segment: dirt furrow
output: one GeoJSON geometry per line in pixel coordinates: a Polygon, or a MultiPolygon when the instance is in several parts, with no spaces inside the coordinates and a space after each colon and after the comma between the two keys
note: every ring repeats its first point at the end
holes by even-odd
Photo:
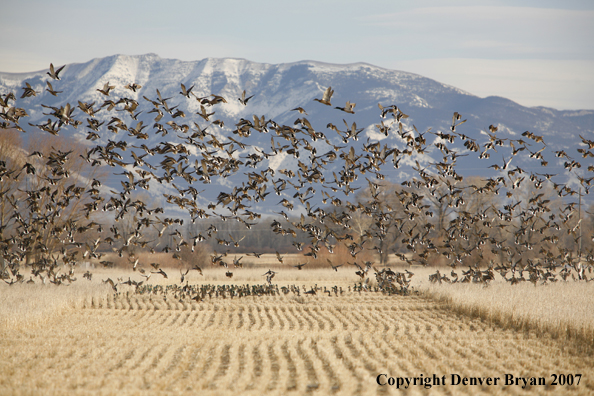
{"type": "Polygon", "coordinates": [[[231,350],[232,344],[225,344],[222,348],[220,354],[220,358],[216,369],[213,374],[204,385],[205,385],[207,389],[217,389],[219,383],[226,375],[230,366],[231,350]]]}
{"type": "Polygon", "coordinates": [[[293,391],[297,390],[298,386],[298,375],[297,368],[289,350],[288,341],[285,341],[281,347],[282,354],[287,364],[288,374],[287,383],[286,381],[285,389],[288,391],[293,391]]]}
{"type": "Polygon", "coordinates": [[[280,309],[288,323],[289,330],[294,330],[298,329],[301,330],[302,328],[302,323],[294,314],[292,310],[292,307],[288,306],[290,307],[281,306],[280,309]]]}
{"type": "Polygon", "coordinates": [[[314,323],[307,312],[304,313],[306,307],[296,306],[294,309],[295,315],[301,318],[306,324],[307,322],[307,330],[309,331],[313,331],[314,329],[314,323]]]}
{"type": "MultiPolygon", "coordinates": [[[[232,391],[238,389],[237,386],[246,370],[246,345],[242,343],[233,347],[236,351],[236,358],[234,358],[232,354],[231,360],[230,379],[227,384],[227,389],[232,391]]],[[[233,351],[230,352],[233,354],[233,351]]]]}
{"type": "Polygon", "coordinates": [[[255,310],[253,306],[254,305],[249,305],[248,308],[247,313],[249,322],[248,323],[248,330],[252,331],[256,329],[257,323],[256,316],[254,312],[255,310]]]}
{"type": "Polygon", "coordinates": [[[275,343],[273,342],[267,345],[267,352],[268,358],[270,362],[270,380],[266,387],[266,391],[271,391],[275,390],[278,386],[280,378],[279,374],[280,370],[280,366],[278,356],[275,350],[275,343]]]}
{"type": "Polygon", "coordinates": [[[274,329],[276,324],[270,312],[270,307],[264,306],[262,308],[268,320],[268,329],[272,330],[274,329]]]}
{"type": "Polygon", "coordinates": [[[261,351],[260,350],[260,346],[261,345],[257,344],[252,347],[251,353],[252,365],[252,369],[251,378],[245,389],[247,390],[251,390],[255,389],[258,384],[259,383],[264,372],[264,365],[261,351]]]}
{"type": "Polygon", "coordinates": [[[282,320],[281,315],[277,306],[275,305],[271,307],[271,311],[272,311],[279,325],[280,330],[283,330],[285,327],[285,323],[283,319],[282,320]]]}
{"type": "Polygon", "coordinates": [[[340,306],[334,306],[336,307],[331,307],[328,311],[331,316],[339,323],[342,325],[340,326],[336,326],[338,330],[342,330],[344,331],[348,330],[349,326],[348,322],[345,318],[345,317],[341,312],[343,308],[340,306]]]}
{"type": "Polygon", "coordinates": [[[357,369],[357,365],[347,356],[345,354],[339,344],[339,336],[335,336],[331,338],[331,342],[334,352],[335,358],[342,363],[349,373],[348,376],[356,381],[356,387],[354,390],[353,394],[357,395],[362,393],[363,389],[364,376],[360,374],[357,369]]]}
{"type": "Polygon", "coordinates": [[[242,305],[240,308],[239,306],[238,317],[238,323],[236,327],[238,329],[239,329],[243,328],[244,324],[244,308],[242,305]]]}
{"type": "Polygon", "coordinates": [[[317,373],[312,360],[303,348],[303,344],[307,339],[301,339],[297,341],[296,349],[298,357],[302,360],[307,378],[306,391],[309,392],[313,391],[319,388],[320,384],[317,373]]]}
{"type": "Polygon", "coordinates": [[[318,341],[312,339],[310,346],[314,354],[321,364],[322,370],[325,374],[327,378],[329,385],[330,392],[333,393],[338,392],[341,388],[341,382],[339,377],[336,373],[331,364],[331,360],[327,354],[322,351],[318,348],[318,341]]]}

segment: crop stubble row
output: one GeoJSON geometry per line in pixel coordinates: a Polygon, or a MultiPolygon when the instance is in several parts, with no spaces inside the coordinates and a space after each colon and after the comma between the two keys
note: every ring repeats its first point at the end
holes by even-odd
{"type": "MultiPolygon", "coordinates": [[[[454,315],[436,302],[415,296],[398,297],[346,295],[341,297],[261,297],[230,300],[214,299],[208,302],[181,302],[157,296],[122,295],[98,301],[89,301],[86,306],[54,319],[50,325],[4,334],[0,338],[2,349],[0,388],[18,393],[120,393],[197,393],[227,394],[240,393],[257,394],[266,393],[375,394],[392,393],[394,389],[378,386],[374,380],[380,372],[395,376],[441,375],[455,373],[465,376],[501,376],[506,373],[522,376],[543,376],[549,379],[552,373],[582,373],[583,380],[579,387],[555,389],[555,393],[566,391],[587,394],[593,392],[594,359],[575,353],[560,341],[502,329],[479,320],[454,315]]],[[[520,387],[460,387],[431,388],[431,394],[487,393],[526,394],[520,387]]],[[[428,390],[416,386],[410,394],[428,394],[428,390]]],[[[543,391],[542,387],[527,390],[537,395],[543,391]]]]}

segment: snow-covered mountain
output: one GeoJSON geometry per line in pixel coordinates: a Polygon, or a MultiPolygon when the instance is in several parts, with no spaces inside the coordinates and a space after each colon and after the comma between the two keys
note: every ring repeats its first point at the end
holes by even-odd
{"type": "MultiPolygon", "coordinates": [[[[580,146],[581,137],[594,140],[594,110],[561,111],[542,107],[527,108],[502,97],[481,98],[464,91],[412,73],[390,70],[363,63],[342,65],[308,61],[280,64],[266,64],[231,58],[220,59],[210,58],[190,62],[161,58],[154,54],[136,56],[117,55],[92,60],[81,64],[67,64],[60,74],[61,80],[50,80],[46,70],[27,73],[0,73],[0,95],[14,92],[17,97],[15,106],[25,108],[30,116],[25,120],[35,125],[48,119],[41,104],[58,107],[70,104],[77,107],[78,101],[95,104],[96,109],[107,99],[115,100],[124,97],[138,100],[140,113],[135,121],[125,112],[98,112],[96,118],[107,123],[115,116],[119,116],[131,128],[140,120],[150,129],[154,122],[153,104],[143,98],[157,100],[157,88],[171,109],[176,105],[186,116],[174,119],[166,113],[160,124],[170,120],[180,124],[207,126],[207,122],[197,114],[201,109],[200,102],[193,97],[187,98],[181,95],[181,83],[199,98],[215,94],[224,97],[228,101],[209,108],[217,112],[214,118],[224,121],[224,128],[212,126],[207,130],[225,141],[240,119],[253,120],[254,115],[274,120],[277,124],[293,126],[296,119],[305,116],[291,109],[302,106],[314,130],[323,132],[334,145],[341,145],[342,138],[326,126],[331,123],[344,131],[356,121],[357,128],[365,128],[357,142],[352,142],[359,151],[368,142],[380,141],[390,147],[405,148],[405,143],[393,132],[385,136],[374,126],[382,121],[378,104],[385,106],[395,105],[410,117],[403,121],[411,130],[414,125],[421,134],[427,130],[447,132],[451,125],[453,113],[458,111],[467,122],[458,131],[475,139],[480,146],[490,140],[486,132],[490,124],[498,127],[497,137],[519,139],[525,130],[543,136],[547,145],[555,150],[574,150],[580,146]],[[331,107],[314,102],[313,98],[321,98],[325,89],[330,86],[334,91],[331,107]],[[26,81],[37,92],[37,96],[20,98],[26,81]],[[347,101],[356,102],[355,115],[334,108],[344,106],[347,101]],[[108,82],[115,87],[108,97],[97,91],[108,82]],[[244,89],[252,97],[245,107],[238,99],[244,89]],[[53,97],[46,89],[48,79],[53,85],[54,90],[63,92],[53,97]],[[131,82],[143,87],[136,92],[123,88],[131,82]]],[[[488,165],[503,161],[502,155],[492,152],[492,160],[486,163],[473,154],[460,163],[459,172],[465,175],[491,175],[488,165]]],[[[77,108],[72,116],[84,123],[76,129],[68,126],[59,133],[74,138],[91,146],[116,137],[106,130],[96,142],[87,141],[86,114],[77,108]]],[[[120,132],[117,138],[136,145],[143,143],[150,145],[160,141],[181,142],[174,132],[162,137],[150,131],[148,140],[140,142],[133,136],[120,132]]],[[[270,152],[270,134],[259,133],[251,136],[249,142],[254,146],[239,150],[235,156],[243,158],[257,147],[270,152]]],[[[284,152],[266,164],[275,170],[297,168],[298,159],[284,152]]],[[[547,173],[563,173],[563,159],[549,153],[547,173]]],[[[442,158],[440,150],[432,145],[425,155],[412,158],[426,164],[442,158]]],[[[386,175],[392,182],[401,182],[412,174],[404,169],[390,169],[386,175]]],[[[530,162],[526,156],[516,164],[529,171],[542,172],[538,162],[530,162]]],[[[216,183],[228,188],[242,183],[240,178],[219,179],[216,183]]],[[[436,135],[425,134],[430,144],[436,135]]],[[[320,146],[318,153],[328,148],[320,146]]],[[[592,163],[591,157],[582,161],[592,163]]],[[[31,130],[25,122],[23,128],[31,130]]]]}
{"type": "Polygon", "coordinates": [[[193,92],[198,96],[206,96],[215,93],[231,100],[219,109],[220,117],[234,119],[259,114],[286,124],[296,116],[290,110],[298,106],[307,106],[311,120],[328,108],[312,106],[312,99],[320,96],[326,86],[332,86],[335,92],[332,99],[333,105],[340,106],[348,99],[356,103],[356,119],[361,126],[377,122],[377,104],[397,104],[409,117],[419,130],[447,128],[454,110],[469,119],[467,128],[470,134],[486,127],[490,124],[498,124],[516,133],[528,130],[538,134],[568,138],[576,133],[594,133],[594,110],[562,111],[541,107],[527,108],[501,97],[480,98],[464,91],[412,73],[390,70],[363,63],[342,65],[305,61],[277,65],[252,62],[243,59],[211,58],[189,62],[172,59],[162,59],[156,53],[136,56],[118,55],[94,59],[86,63],[67,65],[61,73],[61,81],[54,82],[54,88],[65,92],[56,98],[46,91],[47,70],[27,73],[0,73],[0,93],[15,92],[19,97],[26,80],[40,95],[20,100],[18,104],[28,109],[36,109],[30,113],[33,123],[42,119],[40,104],[53,105],[60,103],[83,101],[100,103],[106,98],[96,90],[108,82],[115,87],[111,96],[123,96],[140,99],[144,96],[154,98],[157,87],[165,97],[173,96],[172,104],[185,99],[179,95],[180,83],[194,87],[193,92]],[[254,96],[247,107],[242,106],[236,99],[244,89],[254,96]],[[131,81],[143,86],[136,94],[123,88],[131,81]]]}

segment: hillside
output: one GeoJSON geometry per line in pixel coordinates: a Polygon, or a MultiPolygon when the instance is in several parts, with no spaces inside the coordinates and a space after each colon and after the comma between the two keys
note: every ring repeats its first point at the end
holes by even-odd
{"type": "MultiPolygon", "coordinates": [[[[14,92],[17,97],[15,106],[24,108],[30,116],[26,121],[32,124],[44,122],[47,118],[41,105],[60,107],[70,102],[73,107],[79,102],[95,103],[95,109],[107,100],[126,98],[138,101],[137,120],[132,120],[123,110],[120,117],[132,128],[140,120],[149,128],[154,125],[155,113],[149,113],[155,106],[145,99],[157,100],[157,88],[171,108],[183,109],[185,117],[174,118],[166,112],[160,124],[170,121],[191,126],[196,122],[202,129],[210,124],[197,115],[202,105],[192,95],[188,98],[181,95],[180,84],[184,84],[197,97],[206,97],[214,93],[228,99],[214,107],[216,118],[225,124],[222,128],[210,125],[208,131],[225,143],[241,119],[252,120],[254,116],[292,127],[301,114],[291,110],[299,106],[307,110],[307,118],[315,130],[324,133],[332,145],[341,145],[343,138],[327,127],[330,123],[343,131],[355,121],[357,129],[364,128],[357,141],[348,142],[359,153],[366,143],[380,141],[388,147],[404,149],[407,145],[396,133],[384,135],[374,126],[382,122],[378,105],[395,105],[408,116],[402,123],[414,134],[413,125],[422,134],[429,129],[434,132],[449,130],[453,113],[458,111],[467,121],[459,130],[482,146],[490,140],[486,131],[491,124],[498,128],[497,137],[505,139],[520,139],[523,132],[528,131],[544,137],[548,147],[543,153],[548,163],[546,173],[564,174],[564,158],[556,158],[552,151],[578,148],[581,141],[580,135],[588,139],[594,137],[594,110],[561,111],[542,107],[528,108],[501,97],[481,98],[461,90],[415,74],[385,69],[364,63],[340,65],[309,61],[281,64],[263,64],[241,59],[206,59],[190,62],[161,58],[154,54],[136,56],[116,55],[79,64],[66,64],[59,81],[53,81],[54,90],[64,91],[54,97],[46,90],[47,70],[28,73],[0,73],[0,93],[14,92]],[[328,85],[333,88],[332,107],[313,102],[313,98],[320,98],[328,85]],[[27,81],[39,95],[33,97],[19,98],[27,81]],[[347,101],[356,102],[355,114],[349,114],[334,108],[344,106],[347,101]],[[244,89],[252,97],[246,107],[237,101],[244,89]],[[108,83],[113,86],[109,98],[97,91],[108,83]],[[124,88],[129,82],[143,86],[135,92],[124,88]]],[[[426,165],[441,159],[442,153],[430,143],[440,141],[435,135],[425,134],[429,147],[427,151],[404,158],[399,169],[388,166],[382,168],[388,180],[397,183],[407,180],[413,173],[407,167],[418,163],[426,165]]],[[[460,158],[456,169],[463,175],[494,176],[488,166],[506,159],[506,153],[493,153],[491,162],[480,161],[475,154],[460,158]]],[[[270,152],[270,134],[258,133],[244,140],[252,146],[244,148],[237,147],[236,158],[245,158],[257,149],[270,152]]],[[[89,129],[66,127],[59,134],[74,138],[88,145],[105,144],[117,136],[103,133],[95,143],[87,140],[89,129]]],[[[297,168],[299,159],[283,151],[267,164],[273,170],[297,168]]],[[[150,132],[145,143],[149,146],[165,141],[178,143],[183,140],[173,132],[165,136],[150,132]]],[[[543,172],[539,163],[525,156],[514,160],[514,164],[527,171],[543,172]]],[[[213,184],[228,187],[242,183],[241,172],[228,178],[213,179],[213,184]]],[[[95,116],[97,120],[108,123],[114,117],[113,112],[100,111],[95,116]]],[[[139,143],[133,135],[119,133],[116,138],[131,145],[139,143]]],[[[583,171],[577,170],[563,177],[574,187],[578,186],[577,176],[583,171]]],[[[331,147],[321,141],[314,144],[319,154],[325,152],[331,147]]],[[[83,122],[89,117],[77,108],[72,117],[83,122]]],[[[121,178],[112,175],[109,184],[117,187],[121,178]]],[[[206,191],[203,196],[211,201],[216,196],[206,191]]],[[[328,172],[339,171],[337,167],[329,167],[328,172]]],[[[196,151],[190,160],[200,159],[196,151]]],[[[33,130],[23,122],[25,129],[33,130]]],[[[589,157],[581,163],[591,162],[589,157]]],[[[535,152],[541,148],[533,145],[535,152]]],[[[158,195],[163,192],[153,188],[158,195]]]]}

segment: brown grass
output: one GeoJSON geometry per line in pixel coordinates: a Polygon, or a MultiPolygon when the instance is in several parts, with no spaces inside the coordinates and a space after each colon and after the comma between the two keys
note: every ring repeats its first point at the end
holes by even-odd
{"type": "MultiPolygon", "coordinates": [[[[201,302],[176,299],[173,294],[134,294],[134,287],[120,285],[117,296],[102,279],[141,280],[139,273],[123,269],[96,269],[92,280],[81,279],[67,288],[50,285],[0,285],[0,394],[217,394],[376,394],[395,390],[377,386],[375,379],[380,372],[394,376],[447,375],[457,373],[463,376],[544,376],[549,384],[551,373],[582,373],[581,386],[563,387],[435,387],[430,390],[414,387],[411,393],[454,394],[461,392],[493,394],[519,393],[538,394],[554,390],[555,394],[591,394],[594,389],[594,358],[583,346],[583,338],[572,336],[569,343],[563,333],[550,331],[565,326],[592,330],[592,295],[589,284],[560,284],[534,288],[530,285],[511,286],[498,281],[487,288],[473,284],[433,286],[426,280],[435,268],[414,268],[413,286],[423,293],[409,296],[387,296],[380,293],[348,291],[359,279],[353,266],[342,266],[337,273],[330,269],[298,270],[285,267],[272,281],[280,286],[293,284],[302,288],[342,286],[343,294],[289,295],[207,299],[201,302]]],[[[263,284],[265,268],[236,269],[231,280],[225,276],[226,268],[206,267],[203,276],[192,270],[187,276],[189,284],[263,284]]],[[[179,269],[167,268],[168,279],[153,274],[149,283],[165,285],[179,283],[179,269]]]]}
{"type": "Polygon", "coordinates": [[[535,331],[542,334],[548,334],[555,338],[574,341],[578,345],[588,350],[594,350],[594,307],[593,284],[568,281],[539,286],[528,283],[512,285],[504,281],[497,281],[486,287],[475,284],[432,285],[425,290],[429,296],[443,302],[455,312],[519,331],[535,331]]]}

